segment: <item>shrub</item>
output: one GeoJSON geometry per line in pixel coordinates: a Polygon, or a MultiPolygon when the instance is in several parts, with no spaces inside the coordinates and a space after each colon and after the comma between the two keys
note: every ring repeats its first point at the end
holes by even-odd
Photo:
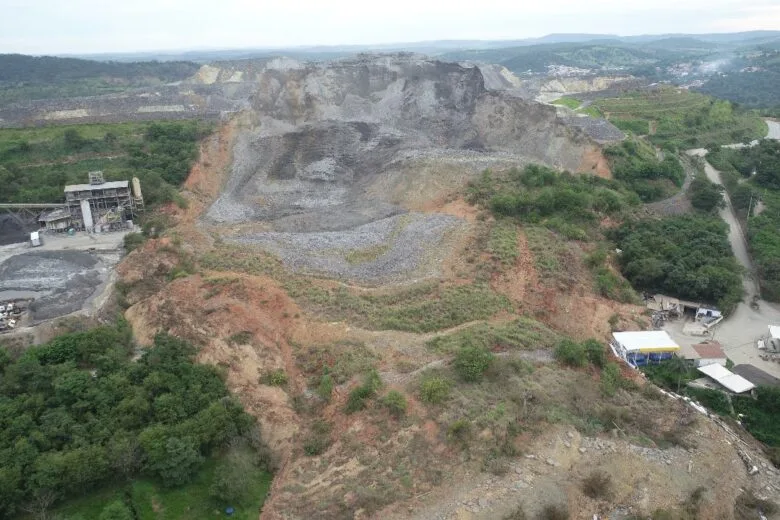
{"type": "Polygon", "coordinates": [[[455,368],[462,379],[468,382],[477,382],[481,380],[484,374],[490,366],[495,356],[489,351],[485,349],[473,346],[464,346],[457,352],[455,360],[455,368]]]}
{"type": "Polygon", "coordinates": [[[584,347],[580,344],[568,339],[564,339],[556,347],[554,353],[555,358],[563,364],[575,367],[582,367],[587,364],[588,358],[584,347]]]}
{"type": "Polygon", "coordinates": [[[345,413],[352,413],[366,409],[366,400],[370,398],[374,395],[374,392],[364,386],[360,386],[355,388],[350,392],[345,409],[345,413]]]}
{"type": "Polygon", "coordinates": [[[600,368],[603,367],[606,361],[606,354],[604,345],[596,339],[589,339],[582,344],[584,348],[588,361],[592,364],[600,368]]]}
{"type": "Polygon", "coordinates": [[[286,374],[283,369],[278,369],[266,372],[261,379],[261,383],[272,386],[285,386],[288,382],[288,378],[286,374]]]}
{"type": "Polygon", "coordinates": [[[311,433],[304,441],[303,445],[303,449],[306,455],[311,456],[319,455],[329,447],[331,443],[330,433],[332,428],[331,424],[324,420],[317,420],[312,424],[311,433]]]}
{"type": "Polygon", "coordinates": [[[140,246],[146,241],[146,237],[142,233],[132,232],[125,235],[124,240],[124,246],[127,252],[131,252],[140,246]]]}
{"type": "Polygon", "coordinates": [[[382,381],[377,371],[373,368],[366,376],[362,385],[354,389],[350,392],[345,410],[348,414],[365,409],[367,400],[375,396],[377,391],[382,387],[382,381]]]}
{"type": "Polygon", "coordinates": [[[447,378],[434,376],[423,381],[420,386],[420,398],[425,402],[432,404],[437,404],[446,400],[449,395],[451,383],[447,378]]]}
{"type": "Polygon", "coordinates": [[[407,401],[403,394],[395,390],[392,390],[385,395],[382,399],[382,403],[394,417],[401,417],[406,413],[407,405],[407,401]]]}
{"type": "Polygon", "coordinates": [[[330,439],[326,437],[322,436],[316,436],[316,435],[308,438],[304,441],[303,448],[305,454],[309,456],[316,456],[322,453],[329,447],[330,443],[330,439]]]}
{"type": "Polygon", "coordinates": [[[619,366],[615,362],[610,362],[604,367],[601,373],[601,390],[604,395],[613,396],[621,385],[622,376],[621,375],[619,366]]]}
{"type": "Polygon", "coordinates": [[[599,470],[591,472],[588,476],[584,478],[581,484],[582,491],[589,497],[595,499],[600,499],[609,497],[611,493],[611,486],[612,488],[611,478],[608,474],[599,470]]]}
{"type": "Polygon", "coordinates": [[[326,401],[330,401],[332,393],[333,387],[333,381],[332,376],[328,373],[324,373],[321,378],[319,384],[317,388],[317,393],[319,397],[326,401]]]}
{"type": "Polygon", "coordinates": [[[466,418],[462,418],[453,422],[448,428],[447,435],[448,439],[453,440],[457,440],[462,442],[466,440],[470,434],[471,428],[471,424],[466,418]]]}
{"type": "Polygon", "coordinates": [[[556,505],[552,504],[544,507],[542,511],[539,516],[540,520],[569,520],[569,513],[567,505],[556,505]]]}
{"type": "Polygon", "coordinates": [[[249,344],[253,336],[251,332],[247,331],[242,331],[231,335],[228,339],[228,343],[231,345],[240,345],[249,344]]]}

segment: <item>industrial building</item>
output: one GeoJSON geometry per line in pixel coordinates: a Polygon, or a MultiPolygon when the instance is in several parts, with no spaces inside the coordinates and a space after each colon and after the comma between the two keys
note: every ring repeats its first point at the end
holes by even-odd
{"type": "Polygon", "coordinates": [[[89,232],[101,232],[124,229],[131,225],[137,213],[144,208],[139,179],[133,177],[132,184],[128,181],[105,181],[102,171],[89,172],[89,184],[65,185],[65,207],[42,215],[39,219],[40,225],[50,231],[83,230],[89,232]]]}
{"type": "Polygon", "coordinates": [[[680,350],[680,346],[672,340],[670,336],[664,331],[637,331],[633,332],[613,332],[613,340],[610,345],[614,353],[634,367],[642,366],[653,363],[658,363],[666,359],[670,359],[680,350]]]}

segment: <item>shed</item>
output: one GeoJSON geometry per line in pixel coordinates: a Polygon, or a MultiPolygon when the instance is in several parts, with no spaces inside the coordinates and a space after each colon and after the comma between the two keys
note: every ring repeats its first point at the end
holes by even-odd
{"type": "Polygon", "coordinates": [[[631,332],[614,332],[612,345],[616,353],[629,363],[635,366],[641,366],[651,363],[656,363],[666,359],[671,359],[675,353],[679,351],[681,347],[664,331],[635,331],[631,332]]]}
{"type": "Polygon", "coordinates": [[[42,245],[39,232],[35,231],[30,233],[30,243],[32,247],[37,247],[42,245]]]}
{"type": "Polygon", "coordinates": [[[693,361],[694,366],[698,367],[713,364],[718,364],[725,367],[727,361],[727,357],[723,348],[719,342],[712,340],[708,340],[684,349],[683,352],[685,359],[693,361]]]}
{"type": "Polygon", "coordinates": [[[47,228],[45,229],[56,231],[65,231],[70,227],[71,221],[71,215],[68,209],[64,208],[62,209],[57,209],[43,215],[39,218],[39,222],[47,228]]]}
{"type": "Polygon", "coordinates": [[[728,390],[734,393],[743,393],[755,388],[755,385],[741,376],[733,373],[724,367],[718,364],[711,364],[698,367],[698,370],[706,375],[728,390]]]}

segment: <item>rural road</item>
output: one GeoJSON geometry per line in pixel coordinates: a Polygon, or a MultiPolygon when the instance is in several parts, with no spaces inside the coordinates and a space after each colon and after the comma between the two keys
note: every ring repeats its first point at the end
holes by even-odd
{"type": "MultiPolygon", "coordinates": [[[[754,295],[759,294],[754,268],[748,251],[747,242],[734,211],[728,194],[724,192],[726,207],[719,211],[720,216],[729,226],[728,237],[733,251],[738,261],[745,269],[743,280],[745,296],[732,314],[715,328],[712,337],[723,345],[728,357],[736,364],[752,364],[780,378],[780,364],[765,361],[759,358],[759,352],[755,344],[756,340],[767,333],[767,326],[771,324],[780,324],[780,306],[759,299],[759,310],[752,309],[749,304],[754,295]]],[[[678,343],[691,345],[699,342],[704,338],[685,335],[676,327],[671,327],[667,330],[678,343]]],[[[705,159],[704,163],[705,175],[711,181],[722,186],[721,174],[705,159]]],[[[780,139],[780,123],[767,120],[768,128],[767,139],[780,139]]],[[[705,158],[706,150],[688,150],[688,154],[705,158]]]]}

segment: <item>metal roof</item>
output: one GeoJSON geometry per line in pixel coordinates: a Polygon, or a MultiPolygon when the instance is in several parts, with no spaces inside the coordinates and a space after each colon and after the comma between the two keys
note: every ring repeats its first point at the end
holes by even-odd
{"type": "Polygon", "coordinates": [[[718,364],[713,364],[698,367],[698,370],[711,378],[729,390],[735,393],[742,393],[755,388],[755,385],[743,377],[733,373],[724,367],[718,364]]]}
{"type": "Polygon", "coordinates": [[[39,222],[47,222],[57,220],[65,219],[71,217],[69,210],[63,208],[57,209],[43,215],[39,218],[39,222]]]}
{"type": "Polygon", "coordinates": [[[720,343],[716,341],[707,341],[692,346],[692,349],[699,355],[701,359],[724,359],[727,357],[720,343]]]}
{"type": "Polygon", "coordinates": [[[646,352],[655,351],[664,351],[679,350],[680,346],[675,342],[671,338],[665,331],[634,331],[632,332],[617,332],[613,333],[614,339],[623,347],[628,351],[642,351],[646,352]]]}
{"type": "Polygon", "coordinates": [[[64,192],[76,192],[96,190],[100,190],[122,188],[127,188],[130,183],[126,180],[121,181],[111,181],[100,184],[88,184],[68,185],[64,187],[64,192]]]}

